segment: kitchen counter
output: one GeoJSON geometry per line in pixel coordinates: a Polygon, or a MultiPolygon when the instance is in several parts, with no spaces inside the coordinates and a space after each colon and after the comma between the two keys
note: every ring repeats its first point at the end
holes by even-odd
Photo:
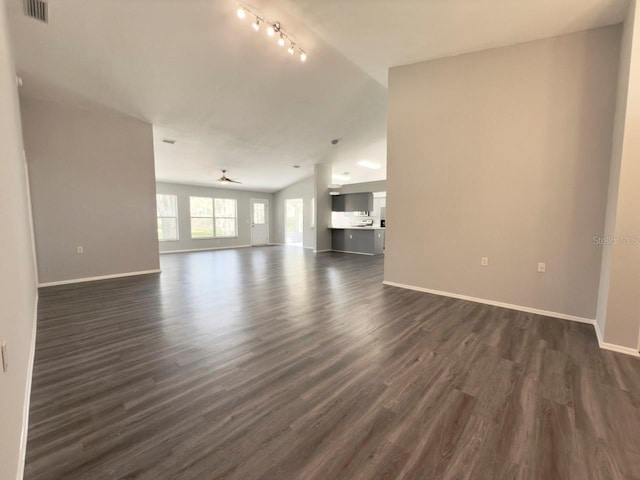
{"type": "Polygon", "coordinates": [[[346,227],[331,226],[330,229],[337,230],[385,230],[386,227],[367,226],[361,227],[354,226],[346,227]]]}
{"type": "Polygon", "coordinates": [[[332,250],[347,253],[354,253],[368,255],[379,255],[384,253],[385,231],[385,227],[379,227],[370,226],[366,227],[330,227],[332,236],[332,250]]]}

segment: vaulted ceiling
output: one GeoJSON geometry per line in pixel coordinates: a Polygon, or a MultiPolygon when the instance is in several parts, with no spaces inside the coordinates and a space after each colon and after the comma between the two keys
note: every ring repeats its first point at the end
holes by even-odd
{"type": "Polygon", "coordinates": [[[262,31],[254,33],[249,19],[239,20],[236,15],[237,3],[229,0],[49,0],[50,19],[48,25],[24,16],[20,0],[9,0],[11,30],[18,70],[24,81],[21,94],[79,104],[98,104],[142,119],[154,125],[157,178],[166,181],[214,185],[220,169],[227,168],[229,176],[242,180],[242,188],[273,192],[311,174],[313,163],[332,161],[334,174],[349,172],[350,182],[377,180],[385,177],[386,153],[386,78],[388,67],[621,22],[627,0],[486,1],[482,0],[257,0],[255,5],[268,19],[278,20],[310,54],[306,64],[289,55],[262,31]],[[381,164],[382,168],[374,171],[357,165],[362,159],[381,164]],[[177,140],[173,146],[162,142],[163,137],[177,140]],[[342,140],[335,148],[329,143],[336,137],[342,140]]]}

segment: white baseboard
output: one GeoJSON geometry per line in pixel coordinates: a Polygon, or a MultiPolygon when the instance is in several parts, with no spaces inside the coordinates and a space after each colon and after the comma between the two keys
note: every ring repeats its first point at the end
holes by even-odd
{"type": "Polygon", "coordinates": [[[370,253],[357,252],[351,251],[345,251],[332,249],[331,251],[341,253],[345,253],[363,255],[370,256],[374,256],[374,254],[370,253]]]}
{"type": "Polygon", "coordinates": [[[632,348],[613,344],[605,342],[600,343],[600,348],[611,351],[636,357],[640,357],[640,353],[636,350],[632,348]]]}
{"type": "Polygon", "coordinates": [[[609,343],[604,341],[599,325],[594,321],[594,327],[599,345],[601,349],[607,350],[636,357],[640,357],[640,352],[634,348],[626,347],[614,344],[609,343]]]}
{"type": "Polygon", "coordinates": [[[530,313],[588,324],[595,325],[595,320],[577,316],[561,313],[517,305],[458,294],[409,285],[387,281],[383,281],[383,284],[396,287],[417,291],[464,300],[525,312],[530,313]]]}
{"type": "Polygon", "coordinates": [[[599,325],[598,325],[597,321],[598,320],[594,321],[594,328],[599,346],[602,348],[603,342],[602,336],[599,325]]]}
{"type": "Polygon", "coordinates": [[[321,253],[334,251],[331,249],[325,249],[323,250],[314,250],[314,253],[321,253]]]}
{"type": "Polygon", "coordinates": [[[27,370],[27,379],[25,389],[25,396],[23,408],[23,422],[21,434],[17,480],[23,480],[26,456],[28,434],[30,402],[33,371],[34,365],[36,338],[37,329],[38,307],[39,297],[37,289],[36,290],[34,305],[34,313],[33,324],[27,370]]]}
{"type": "Polygon", "coordinates": [[[285,245],[281,243],[277,243],[271,242],[267,245],[274,246],[283,246],[285,245]]]}
{"type": "Polygon", "coordinates": [[[521,311],[564,320],[568,320],[593,325],[600,348],[611,351],[636,357],[640,357],[640,353],[636,349],[632,348],[604,342],[599,326],[595,319],[589,319],[582,317],[561,313],[543,310],[500,302],[447,292],[393,282],[383,280],[383,284],[396,287],[443,296],[464,300],[521,311]]]}
{"type": "Polygon", "coordinates": [[[44,287],[64,285],[71,284],[88,282],[102,280],[125,277],[158,273],[162,271],[159,269],[152,270],[131,272],[92,277],[80,278],[60,281],[40,283],[37,287],[44,287]]]}
{"type": "Polygon", "coordinates": [[[178,250],[164,251],[160,252],[161,256],[163,254],[184,253],[195,252],[207,251],[224,250],[240,248],[249,248],[253,245],[239,245],[237,246],[214,247],[206,248],[190,249],[178,250]]]}

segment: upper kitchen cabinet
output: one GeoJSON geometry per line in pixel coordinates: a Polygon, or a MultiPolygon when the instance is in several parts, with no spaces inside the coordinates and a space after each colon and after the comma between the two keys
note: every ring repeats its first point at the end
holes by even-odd
{"type": "Polygon", "coordinates": [[[369,213],[374,217],[378,217],[381,219],[386,219],[386,192],[381,192],[379,193],[374,193],[373,210],[369,213]]]}
{"type": "Polygon", "coordinates": [[[373,193],[355,193],[351,194],[345,194],[332,196],[332,210],[336,212],[360,212],[364,211],[369,212],[373,210],[373,204],[374,200],[373,193]]]}

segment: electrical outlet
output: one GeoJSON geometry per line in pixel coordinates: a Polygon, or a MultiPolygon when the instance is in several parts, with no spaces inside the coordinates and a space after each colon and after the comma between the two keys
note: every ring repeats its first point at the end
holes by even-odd
{"type": "Polygon", "coordinates": [[[350,233],[349,238],[350,239],[352,239],[352,235],[350,233]]]}
{"type": "Polygon", "coordinates": [[[2,369],[4,373],[6,373],[8,369],[9,364],[8,357],[8,353],[7,346],[6,342],[3,342],[1,348],[1,355],[2,369]]]}
{"type": "Polygon", "coordinates": [[[481,266],[487,266],[489,265],[489,261],[488,257],[482,257],[481,260],[481,266]]]}
{"type": "Polygon", "coordinates": [[[83,254],[84,252],[83,246],[77,246],[77,254],[83,254]]]}
{"type": "Polygon", "coordinates": [[[538,262],[537,271],[539,273],[545,273],[546,271],[546,264],[541,262],[539,264],[538,262]]]}

